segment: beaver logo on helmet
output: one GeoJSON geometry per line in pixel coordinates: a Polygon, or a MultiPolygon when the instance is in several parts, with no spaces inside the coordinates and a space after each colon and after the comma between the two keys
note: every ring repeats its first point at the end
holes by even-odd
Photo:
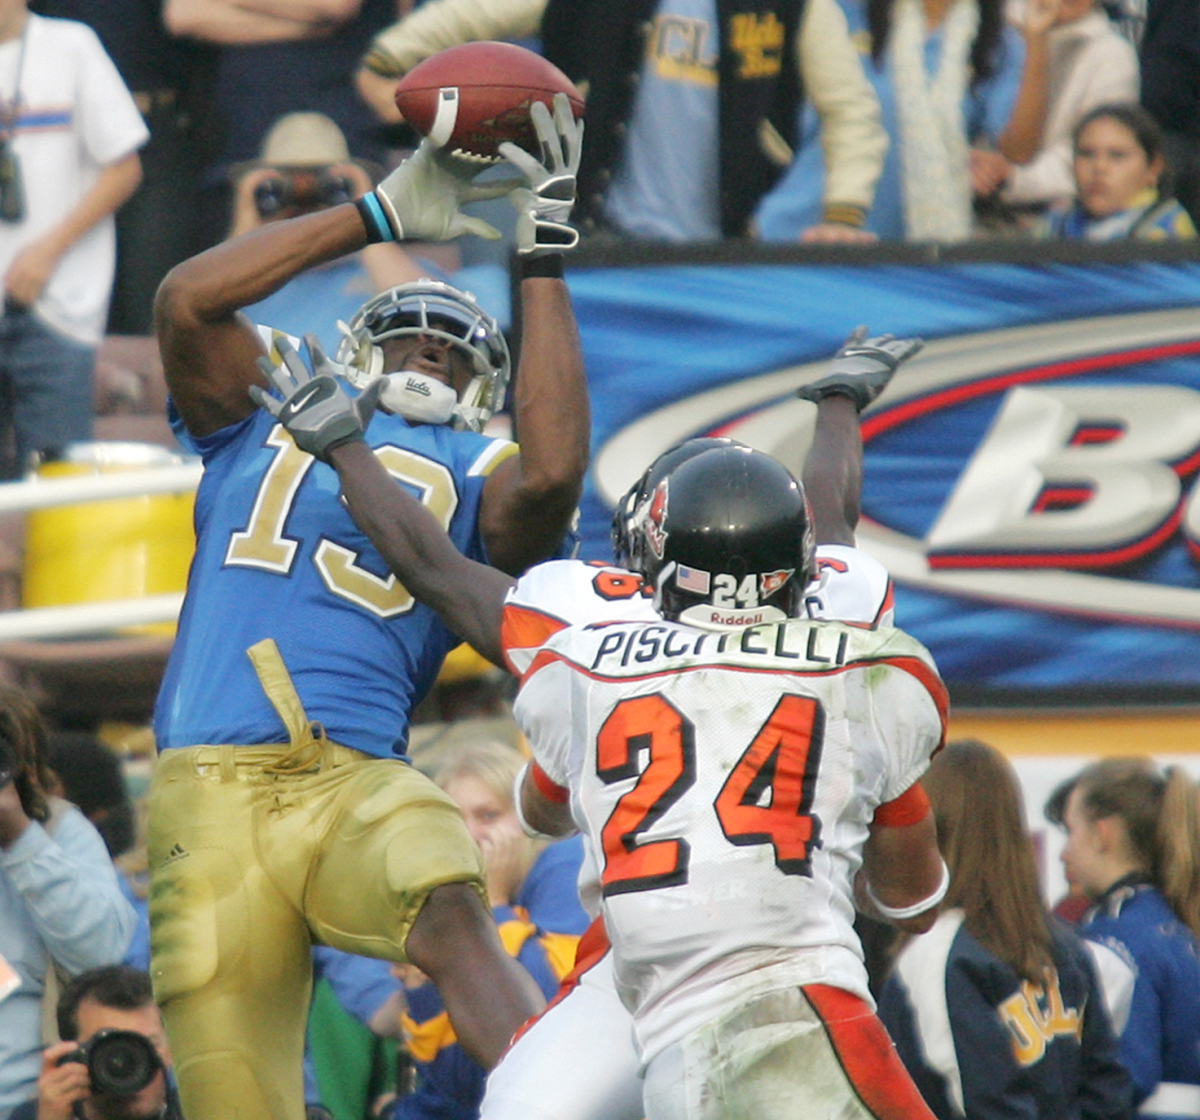
{"type": "Polygon", "coordinates": [[[665,526],[668,504],[668,479],[664,478],[656,487],[652,494],[643,519],[643,532],[644,538],[653,555],[660,560],[664,557],[666,547],[667,533],[665,526]]]}

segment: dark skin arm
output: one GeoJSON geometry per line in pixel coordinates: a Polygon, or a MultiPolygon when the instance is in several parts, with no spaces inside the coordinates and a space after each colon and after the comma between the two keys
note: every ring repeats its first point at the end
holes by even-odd
{"type": "Polygon", "coordinates": [[[392,569],[415,597],[433,608],[452,631],[496,664],[502,664],[500,633],[504,595],[515,580],[501,571],[463,557],[430,512],[390,476],[364,441],[356,440],[332,449],[328,458],[338,472],[345,497],[354,518],[392,569]]]}
{"type": "Polygon", "coordinates": [[[203,437],[249,415],[256,407],[246,392],[250,384],[265,384],[254,360],[265,351],[252,324],[238,310],[267,297],[303,271],[364,247],[368,239],[357,209],[349,202],[317,213],[268,224],[222,243],[175,266],[162,281],[155,302],[155,321],[167,383],[174,403],[190,434],[203,437]]]}
{"type": "Polygon", "coordinates": [[[934,894],[942,881],[942,863],[933,815],[929,814],[918,822],[898,827],[882,826],[872,823],[864,852],[863,866],[855,883],[856,902],[862,913],[912,933],[925,933],[936,921],[939,907],[935,904],[913,917],[897,920],[880,914],[862,889],[864,877],[883,905],[896,908],[907,908],[934,894]]]}
{"type": "Polygon", "coordinates": [[[815,539],[821,544],[855,545],[854,531],[859,518],[863,475],[863,451],[859,417],[854,402],[847,396],[834,394],[823,398],[817,405],[817,416],[813,439],[803,470],[803,484],[812,510],[815,539]]]}
{"type": "Polygon", "coordinates": [[[537,276],[520,282],[522,351],[515,381],[514,422],[521,453],[501,465],[485,484],[480,513],[480,527],[492,564],[506,572],[518,574],[533,564],[553,556],[563,538],[580,497],[589,456],[590,412],[580,341],[566,282],[537,276]]]}
{"type": "MultiPolygon", "coordinates": [[[[227,241],[174,267],[160,286],[154,311],[167,384],[182,419],[193,436],[205,436],[245,417],[255,408],[247,393],[248,385],[264,383],[254,360],[264,352],[258,334],[239,310],[272,294],[300,272],[365,247],[368,237],[354,205],[344,204],[317,213],[272,223],[227,241]]],[[[581,493],[589,452],[590,414],[579,337],[565,281],[536,277],[521,282],[522,350],[515,389],[515,421],[522,453],[503,463],[486,482],[480,509],[480,529],[494,564],[514,573],[553,555],[563,537],[581,493]]]]}

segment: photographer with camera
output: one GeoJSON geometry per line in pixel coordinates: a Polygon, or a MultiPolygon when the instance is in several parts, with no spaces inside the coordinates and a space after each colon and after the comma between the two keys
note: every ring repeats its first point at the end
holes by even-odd
{"type": "Polygon", "coordinates": [[[57,796],[58,782],[48,765],[47,732],[37,707],[23,691],[0,686],[0,1120],[8,1120],[11,1110],[33,1094],[38,1078],[42,1043],[42,1007],[48,979],[54,970],[68,977],[123,959],[135,927],[134,910],[122,894],[111,858],[98,831],[77,808],[57,796]]]}
{"type": "MultiPolygon", "coordinates": [[[[342,130],[331,118],[316,112],[295,112],[282,115],[267,134],[259,159],[233,167],[233,210],[230,239],[274,222],[358,199],[373,189],[385,170],[372,162],[352,157],[342,130]]],[[[338,319],[349,322],[369,295],[432,275],[428,262],[417,263],[398,242],[380,242],[303,272],[272,295],[243,309],[251,320],[298,336],[314,328],[333,354],[342,338],[335,325],[338,319]]]]}
{"type": "Polygon", "coordinates": [[[84,972],[64,987],[57,1005],[57,1025],[62,1041],[45,1049],[36,1097],[15,1109],[10,1120],[183,1120],[170,1074],[171,1056],[159,1011],[153,999],[150,977],[146,972],[120,964],[84,972]]]}

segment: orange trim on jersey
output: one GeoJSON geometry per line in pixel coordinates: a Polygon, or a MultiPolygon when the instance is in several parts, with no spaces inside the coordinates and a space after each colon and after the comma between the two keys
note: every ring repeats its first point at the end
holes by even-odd
{"type": "Polygon", "coordinates": [[[556,804],[565,804],[569,799],[569,790],[553,781],[535,761],[530,764],[530,775],[537,790],[546,799],[556,804]]]}
{"type": "Polygon", "coordinates": [[[931,813],[931,802],[918,780],[902,794],[890,801],[879,805],[875,811],[873,823],[885,827],[905,827],[922,821],[931,813]]]}
{"type": "MultiPolygon", "coordinates": [[[[832,676],[853,669],[876,665],[890,665],[907,673],[923,685],[933,701],[939,717],[941,733],[937,751],[944,745],[948,725],[949,697],[947,689],[937,672],[918,657],[906,656],[867,658],[820,670],[804,671],[796,669],[766,668],[721,663],[720,670],[756,674],[787,675],[806,677],[832,676]]],[[[645,681],[660,676],[700,671],[715,667],[712,662],[639,674],[611,676],[588,669],[558,652],[542,649],[537,655],[527,671],[521,678],[521,686],[543,668],[556,662],[563,662],[575,671],[595,680],[630,681],[645,681]]],[[[717,632],[707,632],[718,637],[717,632]]]]}
{"type": "Polygon", "coordinates": [[[557,633],[566,628],[568,624],[563,620],[534,608],[515,604],[506,604],[503,610],[501,632],[501,647],[510,671],[519,676],[519,670],[513,667],[508,651],[515,649],[524,650],[538,649],[557,633]]]}
{"type": "Polygon", "coordinates": [[[867,1111],[878,1120],[936,1120],[900,1059],[893,1043],[881,1022],[862,999],[846,991],[825,984],[802,985],[802,990],[810,1005],[823,1023],[827,1036],[851,1087],[867,1111]]]}
{"type": "Polygon", "coordinates": [[[508,1050],[547,1012],[565,999],[579,984],[583,976],[600,961],[609,950],[610,945],[602,917],[596,917],[580,939],[577,947],[574,967],[562,980],[558,991],[539,1014],[530,1018],[517,1030],[509,1044],[508,1050]]]}

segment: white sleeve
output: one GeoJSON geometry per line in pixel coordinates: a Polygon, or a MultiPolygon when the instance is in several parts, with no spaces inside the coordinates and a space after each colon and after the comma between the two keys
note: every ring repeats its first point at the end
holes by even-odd
{"type": "Polygon", "coordinates": [[[83,144],[92,160],[101,167],[116,162],[143,146],[149,138],[149,132],[129,90],[92,28],[78,24],[79,41],[75,52],[79,95],[76,105],[83,144]]]}
{"type": "Polygon", "coordinates": [[[564,789],[573,790],[582,754],[582,749],[573,749],[573,720],[570,716],[572,675],[570,668],[562,662],[550,661],[524,680],[513,709],[514,718],[528,740],[534,762],[551,782],[564,789]],[[568,710],[564,719],[564,705],[568,710]]]}
{"type": "Polygon", "coordinates": [[[887,672],[871,672],[869,685],[876,740],[884,755],[885,779],[881,795],[881,802],[891,801],[909,789],[927,770],[932,756],[944,742],[948,704],[945,687],[922,647],[900,631],[892,631],[898,641],[888,643],[887,654],[879,660],[887,665],[887,672]]]}
{"type": "Polygon", "coordinates": [[[830,208],[849,206],[865,211],[870,208],[889,142],[882,124],[878,97],[866,74],[856,46],[850,36],[846,19],[836,0],[809,0],[805,7],[799,37],[799,61],[804,88],[820,120],[820,135],[826,170],[824,199],[826,221],[840,216],[830,208]]]}

